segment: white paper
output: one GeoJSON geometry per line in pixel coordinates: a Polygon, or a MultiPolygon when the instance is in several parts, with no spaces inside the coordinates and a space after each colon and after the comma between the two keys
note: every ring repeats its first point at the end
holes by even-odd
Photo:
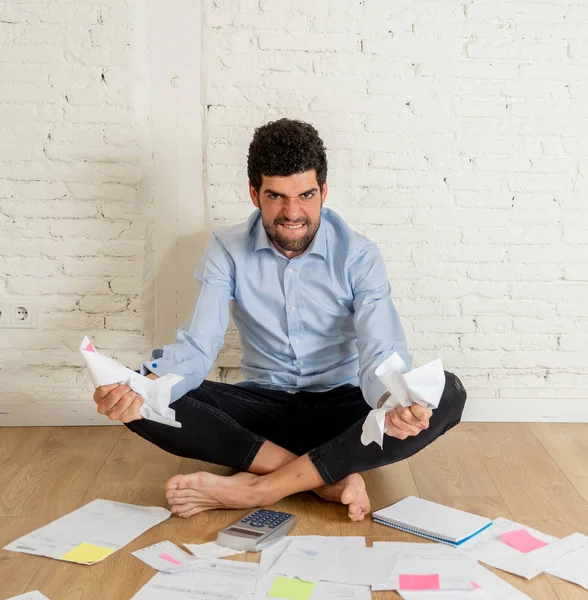
{"type": "MultiPolygon", "coordinates": [[[[322,545],[322,547],[333,552],[338,548],[359,549],[365,548],[365,538],[361,536],[288,536],[281,539],[269,548],[262,551],[259,565],[260,567],[260,575],[256,585],[255,600],[266,600],[267,594],[271,588],[276,577],[285,574],[279,572],[274,568],[278,560],[284,553],[290,543],[296,540],[300,542],[308,542],[322,545]]],[[[349,594],[349,589],[344,591],[349,594]]],[[[355,593],[361,593],[357,589],[355,593]]],[[[362,599],[361,594],[358,600],[362,599]]]]}
{"type": "Polygon", "coordinates": [[[243,600],[251,598],[259,568],[259,564],[229,561],[210,561],[200,560],[198,565],[195,569],[172,574],[158,573],[133,596],[132,600],[243,600]]]}
{"type": "Polygon", "coordinates": [[[101,354],[96,351],[88,337],[84,337],[80,347],[80,351],[85,360],[90,378],[95,388],[116,383],[127,385],[135,392],[143,398],[144,402],[139,413],[146,419],[175,427],[181,427],[180,423],[175,420],[175,411],[169,407],[171,399],[171,388],[184,377],[173,374],[168,374],[153,380],[125,367],[113,359],[101,354]]]}
{"type": "Polygon", "coordinates": [[[369,586],[349,585],[338,584],[336,583],[319,582],[314,589],[309,600],[371,600],[372,596],[369,586]]]}
{"type": "Polygon", "coordinates": [[[566,554],[550,566],[546,572],[552,575],[576,584],[588,589],[588,537],[578,533],[576,533],[561,540],[576,548],[576,549],[566,554]]]}
{"type": "Polygon", "coordinates": [[[466,556],[453,556],[446,554],[440,554],[435,557],[422,558],[419,553],[412,555],[408,552],[401,553],[387,582],[382,585],[371,586],[373,590],[399,590],[399,578],[401,574],[412,575],[422,575],[439,574],[440,590],[466,590],[470,591],[475,588],[472,583],[471,575],[477,564],[474,560],[466,556]]]}
{"type": "Polygon", "coordinates": [[[321,574],[324,573],[329,563],[330,554],[324,538],[309,540],[291,540],[288,545],[272,567],[271,572],[289,577],[296,577],[305,581],[312,582],[317,582],[321,580],[321,574]]]}
{"type": "Polygon", "coordinates": [[[475,565],[468,574],[471,578],[471,581],[477,583],[482,589],[442,591],[398,591],[399,595],[406,600],[531,600],[531,598],[490,571],[475,562],[475,565]]]}
{"type": "Polygon", "coordinates": [[[432,409],[437,408],[445,387],[445,375],[440,358],[408,372],[405,364],[399,354],[395,353],[379,365],[375,372],[377,376],[391,394],[381,408],[370,411],[363,425],[361,441],[364,446],[376,441],[383,448],[383,437],[385,433],[385,415],[398,406],[408,407],[415,404],[432,409]]]}
{"type": "Polygon", "coordinates": [[[3,548],[8,550],[58,559],[82,543],[87,543],[114,550],[118,550],[149,529],[162,522],[171,515],[170,511],[160,507],[146,507],[105,500],[97,499],[43,527],[17,539],[3,548]]]}
{"type": "Polygon", "coordinates": [[[6,600],[50,600],[39,591],[31,591],[18,596],[12,597],[6,600]]]}
{"type": "Polygon", "coordinates": [[[207,542],[209,543],[195,544],[182,543],[192,554],[194,556],[201,559],[213,559],[222,558],[244,553],[244,550],[238,550],[222,546],[214,542],[207,542]]]}
{"type": "Polygon", "coordinates": [[[530,579],[543,572],[564,556],[582,547],[583,541],[578,538],[569,537],[562,540],[548,535],[531,528],[503,518],[499,518],[494,521],[494,525],[462,545],[459,549],[470,554],[478,560],[496,568],[530,579]],[[502,533],[523,529],[548,545],[528,553],[521,552],[505,543],[501,538],[502,533]]]}
{"type": "Polygon", "coordinates": [[[184,551],[171,542],[166,540],[141,549],[132,553],[132,555],[139,559],[158,571],[166,573],[172,573],[192,568],[198,559],[184,551]],[[166,557],[172,558],[171,561],[166,557]]]}
{"type": "Polygon", "coordinates": [[[344,584],[375,586],[387,582],[392,574],[399,555],[389,553],[386,549],[370,548],[359,548],[337,547],[334,552],[330,551],[328,564],[320,575],[320,580],[344,584]]]}

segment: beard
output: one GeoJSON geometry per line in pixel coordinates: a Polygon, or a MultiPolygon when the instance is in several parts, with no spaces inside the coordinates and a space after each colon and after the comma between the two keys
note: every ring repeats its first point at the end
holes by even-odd
{"type": "Polygon", "coordinates": [[[320,226],[320,215],[316,222],[312,222],[309,218],[305,217],[299,218],[295,222],[291,222],[287,219],[279,218],[268,224],[263,218],[262,212],[262,222],[268,238],[276,245],[285,251],[292,252],[300,252],[306,250],[312,242],[320,226]],[[297,237],[289,237],[283,233],[283,229],[279,226],[286,223],[293,224],[303,224],[306,230],[305,236],[297,237]]]}

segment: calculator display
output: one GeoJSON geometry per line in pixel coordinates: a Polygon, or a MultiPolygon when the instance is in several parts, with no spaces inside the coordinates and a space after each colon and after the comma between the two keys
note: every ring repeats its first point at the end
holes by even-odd
{"type": "Polygon", "coordinates": [[[264,535],[264,533],[253,531],[248,530],[235,527],[231,527],[227,530],[230,531],[236,532],[240,534],[255,537],[259,537],[264,535]]]}

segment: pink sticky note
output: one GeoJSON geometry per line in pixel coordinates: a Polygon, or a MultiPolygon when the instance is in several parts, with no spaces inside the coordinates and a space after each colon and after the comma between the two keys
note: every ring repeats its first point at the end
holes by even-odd
{"type": "Polygon", "coordinates": [[[550,545],[538,539],[525,530],[524,529],[512,531],[502,534],[502,539],[506,544],[519,551],[524,553],[528,553],[535,550],[548,545],[550,545]]]}
{"type": "Polygon", "coordinates": [[[439,574],[429,574],[425,575],[415,574],[401,574],[399,577],[399,590],[440,590],[440,579],[439,574]]]}
{"type": "Polygon", "coordinates": [[[473,587],[476,589],[482,589],[482,585],[481,587],[479,584],[475,582],[471,582],[473,587]]]}
{"type": "Polygon", "coordinates": [[[166,553],[162,553],[161,555],[160,553],[160,557],[167,561],[172,563],[176,565],[180,565],[182,563],[181,562],[166,553]]]}

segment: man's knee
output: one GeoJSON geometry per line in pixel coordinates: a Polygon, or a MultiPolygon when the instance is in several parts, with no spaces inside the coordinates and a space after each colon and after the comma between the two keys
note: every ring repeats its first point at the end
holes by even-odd
{"type": "Polygon", "coordinates": [[[447,429],[451,428],[459,423],[461,419],[467,398],[467,393],[460,379],[455,374],[445,371],[446,381],[444,391],[439,406],[442,410],[445,420],[448,426],[447,429]]]}

